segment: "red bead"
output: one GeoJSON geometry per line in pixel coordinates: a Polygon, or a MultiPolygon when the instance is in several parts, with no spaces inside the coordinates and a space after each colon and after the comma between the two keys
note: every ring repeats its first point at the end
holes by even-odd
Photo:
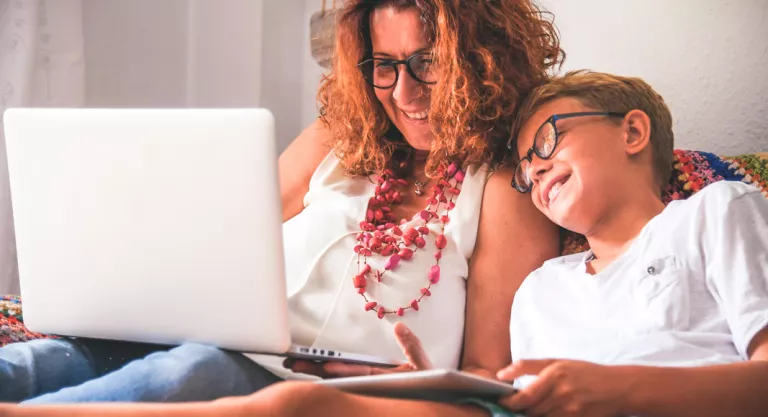
{"type": "Polygon", "coordinates": [[[404,233],[409,239],[413,240],[420,236],[419,232],[414,228],[412,227],[410,227],[406,229],[404,233]]]}
{"type": "Polygon", "coordinates": [[[449,191],[450,192],[455,195],[459,195],[460,193],[460,189],[456,188],[450,188],[449,191]]]}
{"type": "Polygon", "coordinates": [[[447,240],[444,234],[439,234],[435,240],[436,247],[439,249],[444,249],[447,245],[447,240]]]}
{"type": "Polygon", "coordinates": [[[358,290],[358,294],[363,294],[367,291],[366,290],[363,286],[363,288],[359,288],[358,290]]]}
{"type": "Polygon", "coordinates": [[[360,252],[363,248],[363,246],[361,245],[356,245],[354,248],[354,252],[359,254],[360,252]]]}
{"type": "Polygon", "coordinates": [[[457,172],[458,168],[458,167],[455,163],[451,163],[448,167],[446,173],[446,177],[449,178],[453,177],[456,172],[457,172]]]}
{"type": "Polygon", "coordinates": [[[412,249],[406,248],[401,249],[398,254],[403,260],[410,260],[413,256],[414,253],[412,249]]]}
{"type": "Polygon", "coordinates": [[[394,223],[390,222],[389,222],[385,224],[385,229],[391,229],[395,226],[394,223]]]}
{"type": "Polygon", "coordinates": [[[421,237],[417,237],[414,241],[414,244],[419,248],[423,248],[426,246],[426,242],[424,238],[420,236],[421,237]]]}
{"type": "Polygon", "coordinates": [[[387,245],[381,250],[380,254],[383,256],[389,256],[394,253],[396,249],[394,245],[387,245]]]}
{"type": "Polygon", "coordinates": [[[448,203],[448,209],[450,210],[454,209],[456,204],[454,204],[456,203],[452,201],[448,203]]]}
{"type": "Polygon", "coordinates": [[[442,252],[440,251],[436,251],[434,254],[435,259],[438,261],[440,260],[442,256],[442,252]]]}
{"type": "Polygon", "coordinates": [[[365,247],[362,251],[361,249],[361,254],[367,257],[373,256],[372,255],[372,251],[366,248],[365,247]]]}
{"type": "Polygon", "coordinates": [[[418,301],[414,299],[414,300],[411,301],[410,306],[416,311],[420,310],[419,309],[419,305],[418,301]]]}
{"type": "Polygon", "coordinates": [[[391,208],[386,206],[382,206],[384,207],[381,207],[381,209],[384,213],[388,213],[391,212],[391,208]]]}
{"type": "Polygon", "coordinates": [[[396,243],[397,240],[392,236],[385,236],[384,238],[384,242],[387,244],[392,244],[396,243]]]}
{"type": "Polygon", "coordinates": [[[374,237],[369,241],[369,245],[373,250],[373,248],[380,247],[382,242],[381,241],[379,238],[375,237],[374,237]]]}
{"type": "Polygon", "coordinates": [[[365,235],[365,233],[361,232],[356,235],[356,240],[361,241],[364,239],[365,235]]]}
{"type": "Polygon", "coordinates": [[[446,224],[450,222],[450,217],[447,215],[442,215],[441,217],[441,221],[446,224]]]}
{"type": "Polygon", "coordinates": [[[379,271],[375,271],[374,274],[374,278],[378,281],[376,282],[381,282],[383,273],[379,271]]]}
{"type": "Polygon", "coordinates": [[[398,308],[397,313],[398,316],[403,316],[405,312],[404,308],[400,307],[402,308],[398,308]]]}
{"type": "Polygon", "coordinates": [[[465,177],[465,173],[464,171],[459,169],[460,170],[457,170],[453,177],[458,183],[460,183],[464,181],[465,177]]]}
{"type": "Polygon", "coordinates": [[[421,291],[422,295],[426,296],[430,296],[432,295],[429,289],[427,288],[422,288],[421,291]]]}
{"type": "Polygon", "coordinates": [[[367,222],[371,223],[374,219],[374,214],[373,210],[367,210],[366,217],[367,222]]]}
{"type": "Polygon", "coordinates": [[[385,264],[384,269],[387,270],[391,270],[395,268],[396,268],[400,261],[400,259],[399,255],[395,254],[389,258],[385,264]]]}
{"type": "Polygon", "coordinates": [[[406,186],[408,185],[407,181],[403,179],[398,179],[397,181],[399,185],[406,186]]]}
{"type": "Polygon", "coordinates": [[[353,283],[355,287],[356,288],[360,289],[361,288],[365,288],[366,286],[366,281],[363,275],[358,275],[353,278],[353,283]]]}
{"type": "Polygon", "coordinates": [[[378,222],[382,221],[384,217],[384,213],[380,210],[376,210],[374,213],[374,217],[377,222],[378,222]]]}
{"type": "Polygon", "coordinates": [[[410,246],[413,244],[413,240],[406,236],[403,236],[403,242],[406,247],[410,246]]]}
{"type": "Polygon", "coordinates": [[[361,272],[360,271],[360,275],[364,275],[370,273],[371,271],[371,267],[369,264],[365,264],[361,272]]]}
{"type": "Polygon", "coordinates": [[[379,307],[377,314],[378,318],[381,319],[383,318],[385,314],[385,310],[384,307],[379,307]]]}
{"type": "Polygon", "coordinates": [[[440,202],[443,203],[447,203],[448,201],[447,197],[443,194],[442,193],[439,197],[440,202]]]}
{"type": "Polygon", "coordinates": [[[375,188],[375,195],[377,195],[381,194],[382,190],[381,191],[381,186],[377,185],[375,188]]]}
{"type": "Polygon", "coordinates": [[[431,214],[429,211],[425,210],[424,210],[419,213],[420,217],[425,221],[429,221],[431,218],[431,214]]]}
{"type": "Polygon", "coordinates": [[[439,282],[440,278],[440,266],[438,265],[433,265],[430,270],[429,275],[430,282],[433,284],[437,284],[439,282]]]}
{"type": "Polygon", "coordinates": [[[385,193],[391,189],[392,187],[391,183],[388,181],[381,185],[380,191],[385,193]]]}
{"type": "Polygon", "coordinates": [[[426,235],[430,233],[430,229],[429,228],[425,226],[422,226],[417,229],[421,235],[426,235]]]}
{"type": "Polygon", "coordinates": [[[373,309],[377,306],[377,303],[375,302],[369,302],[365,304],[365,311],[369,311],[373,309]]]}
{"type": "Polygon", "coordinates": [[[381,195],[377,195],[376,198],[377,204],[383,204],[387,202],[387,200],[385,196],[381,195]]]}

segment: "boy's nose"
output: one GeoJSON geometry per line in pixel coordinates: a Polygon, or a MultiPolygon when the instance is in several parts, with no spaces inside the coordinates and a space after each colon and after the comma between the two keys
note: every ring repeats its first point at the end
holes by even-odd
{"type": "Polygon", "coordinates": [[[528,174],[530,179],[534,184],[538,183],[542,176],[552,168],[552,164],[550,160],[543,160],[536,155],[532,155],[531,161],[528,174]]]}

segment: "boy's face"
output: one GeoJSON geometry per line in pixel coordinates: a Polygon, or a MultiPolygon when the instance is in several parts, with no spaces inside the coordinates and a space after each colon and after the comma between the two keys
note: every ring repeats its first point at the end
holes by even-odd
{"type": "MultiPolygon", "coordinates": [[[[532,182],[531,194],[534,205],[553,222],[572,231],[587,234],[601,218],[606,215],[611,204],[610,199],[621,195],[620,189],[627,157],[624,147],[625,130],[621,118],[602,116],[584,116],[558,120],[556,124],[558,134],[556,147],[550,158],[543,160],[533,153],[528,174],[532,182]]],[[[524,124],[518,137],[517,150],[520,158],[525,158],[533,144],[538,129],[554,114],[563,115],[569,113],[596,111],[571,98],[562,98],[547,103],[539,108],[524,124]]]]}

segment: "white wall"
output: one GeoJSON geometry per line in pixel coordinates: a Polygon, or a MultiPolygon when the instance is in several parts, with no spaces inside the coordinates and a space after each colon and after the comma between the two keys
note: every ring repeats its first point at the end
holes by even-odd
{"type": "Polygon", "coordinates": [[[556,15],[555,21],[561,33],[562,45],[567,54],[565,69],[587,69],[642,77],[664,96],[675,120],[676,147],[709,151],[726,155],[768,150],[768,58],[768,0],[634,0],[630,1],[594,0],[541,0],[542,4],[556,15]]]}
{"type": "MultiPolygon", "coordinates": [[[[671,109],[675,121],[676,147],[709,151],[721,154],[733,154],[768,150],[768,15],[768,0],[622,0],[539,0],[544,7],[554,13],[567,57],[564,70],[587,68],[599,71],[642,77],[663,95],[671,109]]],[[[316,117],[315,102],[316,86],[321,74],[320,68],[312,64],[308,53],[308,33],[305,37],[304,104],[304,124],[316,117]]],[[[305,0],[305,19],[320,7],[320,1],[305,0]]]]}
{"type": "Polygon", "coordinates": [[[96,107],[131,107],[135,106],[158,107],[218,107],[259,105],[261,94],[262,0],[130,0],[85,0],[83,13],[85,41],[86,71],[86,105],[96,107]]]}

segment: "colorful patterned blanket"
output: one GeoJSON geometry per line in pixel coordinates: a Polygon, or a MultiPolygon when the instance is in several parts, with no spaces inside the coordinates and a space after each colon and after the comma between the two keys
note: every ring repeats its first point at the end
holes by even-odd
{"type": "MultiPolygon", "coordinates": [[[[675,150],[674,169],[669,182],[663,194],[664,203],[687,198],[712,182],[724,180],[746,182],[762,190],[764,195],[768,198],[768,154],[755,154],[723,158],[707,152],[675,150]]],[[[21,300],[15,296],[1,296],[0,301],[0,347],[10,343],[50,337],[28,331],[23,324],[21,300]]],[[[567,254],[580,252],[589,248],[583,236],[563,230],[562,253],[567,254]]]]}

